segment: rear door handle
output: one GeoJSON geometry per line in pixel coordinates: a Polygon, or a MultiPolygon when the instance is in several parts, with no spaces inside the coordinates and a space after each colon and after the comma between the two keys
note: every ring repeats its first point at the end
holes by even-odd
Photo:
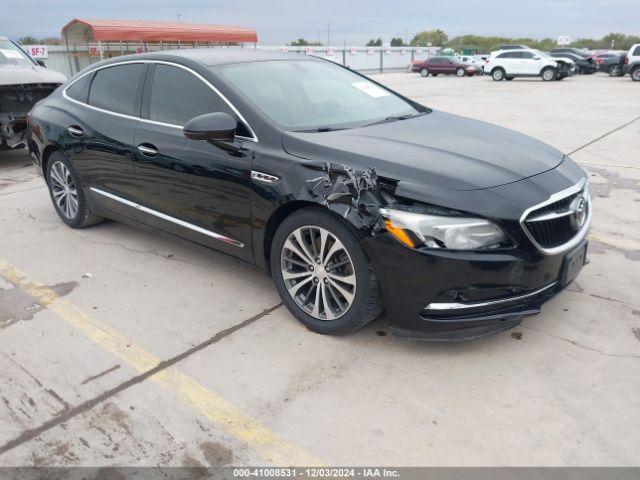
{"type": "Polygon", "coordinates": [[[77,126],[69,126],[67,130],[71,136],[78,138],[84,136],[84,130],[81,128],[77,126]]]}
{"type": "Polygon", "coordinates": [[[137,147],[137,148],[139,152],[143,155],[148,157],[152,157],[158,155],[158,151],[154,146],[147,144],[142,144],[137,147]]]}

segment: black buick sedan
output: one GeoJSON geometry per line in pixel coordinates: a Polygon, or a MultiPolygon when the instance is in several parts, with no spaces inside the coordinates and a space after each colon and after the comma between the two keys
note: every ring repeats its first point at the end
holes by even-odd
{"type": "Polygon", "coordinates": [[[28,127],[28,149],[47,182],[54,207],[62,220],[72,228],[85,228],[108,218],[179,236],[255,264],[269,271],[286,306],[299,321],[321,334],[345,334],[368,324],[384,309],[394,335],[443,340],[477,338],[513,327],[574,280],[584,263],[591,212],[586,175],[575,163],[554,148],[514,131],[427,108],[359,74],[328,61],[301,55],[234,49],[204,49],[144,54],[101,62],[81,72],[32,109],[28,127]]]}

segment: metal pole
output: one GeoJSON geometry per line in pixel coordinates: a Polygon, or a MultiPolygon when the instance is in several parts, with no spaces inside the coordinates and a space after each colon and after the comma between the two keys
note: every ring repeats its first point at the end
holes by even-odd
{"type": "Polygon", "coordinates": [[[382,73],[383,73],[383,56],[384,52],[382,47],[380,47],[380,68],[379,72],[382,73]]]}
{"type": "Polygon", "coordinates": [[[102,60],[104,59],[103,54],[101,41],[99,39],[98,44],[98,46],[100,55],[100,59],[102,60]]]}
{"type": "Polygon", "coordinates": [[[119,43],[120,49],[120,55],[122,56],[124,55],[123,44],[123,43],[120,39],[119,43]]]}
{"type": "Polygon", "coordinates": [[[73,68],[71,57],[71,51],[70,53],[68,38],[66,30],[65,31],[64,36],[66,48],[66,50],[69,66],[70,72],[70,76],[73,76],[74,73],[73,68]]]}

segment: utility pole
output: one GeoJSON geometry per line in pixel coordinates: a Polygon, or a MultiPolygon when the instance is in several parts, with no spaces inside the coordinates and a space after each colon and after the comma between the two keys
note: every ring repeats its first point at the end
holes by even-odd
{"type": "Polygon", "coordinates": [[[405,41],[405,45],[408,45],[409,44],[408,37],[408,30],[406,27],[404,30],[405,41]]]}
{"type": "Polygon", "coordinates": [[[330,46],[330,23],[327,23],[327,46],[330,46]]]}

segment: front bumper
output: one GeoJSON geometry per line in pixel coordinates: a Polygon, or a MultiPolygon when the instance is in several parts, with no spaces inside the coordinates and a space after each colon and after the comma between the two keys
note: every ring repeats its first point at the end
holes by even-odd
{"type": "MultiPolygon", "coordinates": [[[[382,286],[386,315],[393,334],[397,336],[443,341],[466,340],[487,336],[512,328],[521,322],[523,316],[539,313],[542,305],[563,290],[568,283],[563,277],[565,258],[570,252],[554,255],[543,255],[537,252],[516,250],[499,252],[450,251],[427,249],[410,249],[401,245],[387,233],[364,240],[363,245],[374,262],[382,286]]],[[[574,251],[587,248],[585,240],[574,251]]],[[[583,255],[578,261],[585,263],[583,255]]]]}

